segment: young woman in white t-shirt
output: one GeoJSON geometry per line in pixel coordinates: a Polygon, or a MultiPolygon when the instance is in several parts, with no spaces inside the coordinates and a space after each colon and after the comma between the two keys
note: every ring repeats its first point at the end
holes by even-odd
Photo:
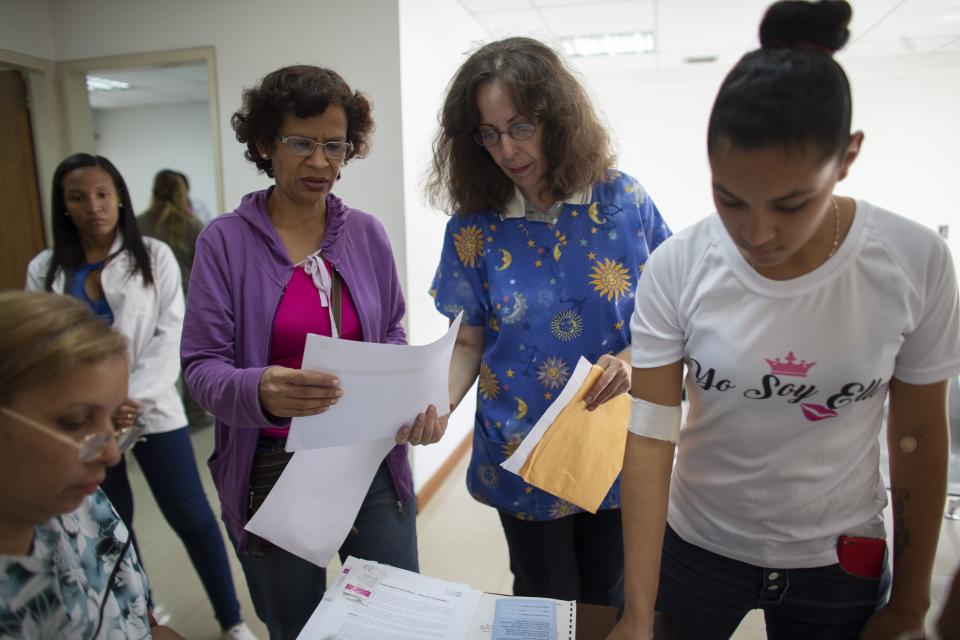
{"type": "Polygon", "coordinates": [[[953,262],[943,241],[932,231],[869,203],[832,194],[859,154],[864,134],[850,131],[851,101],[847,77],[831,55],[846,43],[851,10],[847,2],[780,2],[770,7],[759,30],[763,48],[744,55],[724,81],[712,111],[707,141],[717,213],[673,237],[653,254],[638,285],[632,328],[634,405],[623,473],[623,516],[626,568],[626,601],[623,617],[610,638],[651,638],[653,610],[670,612],[680,640],[728,639],[749,609],[763,609],[769,638],[890,638],[922,628],[945,493],[947,454],[946,380],[960,373],[960,314],[953,262]],[[879,469],[879,435],[887,396],[893,527],[891,588],[882,511],[888,498],[879,469]],[[690,408],[682,431],[679,408],[684,364],[690,408]],[[671,479],[675,442],[679,453],[671,479]]]}

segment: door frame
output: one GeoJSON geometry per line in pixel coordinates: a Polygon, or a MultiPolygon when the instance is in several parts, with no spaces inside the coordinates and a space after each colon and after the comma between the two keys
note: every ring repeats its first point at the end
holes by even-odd
{"type": "Polygon", "coordinates": [[[218,91],[215,50],[213,46],[69,60],[57,63],[58,88],[63,106],[63,136],[69,152],[90,151],[87,147],[93,144],[91,127],[92,117],[89,101],[79,100],[77,94],[79,86],[85,91],[85,79],[88,74],[99,70],[124,68],[178,66],[191,63],[206,64],[208,76],[208,101],[210,113],[214,178],[217,202],[216,211],[224,211],[224,198],[218,91]]]}
{"type": "Polygon", "coordinates": [[[57,62],[55,61],[0,48],[0,65],[9,66],[29,74],[37,74],[43,77],[41,88],[45,95],[44,104],[35,104],[29,90],[31,85],[30,78],[26,78],[28,85],[28,96],[31,100],[31,123],[34,133],[34,153],[37,169],[44,231],[47,245],[51,244],[52,239],[49,221],[51,192],[48,188],[57,164],[66,156],[68,147],[64,123],[63,103],[61,97],[57,62]],[[44,131],[50,132],[50,146],[38,145],[38,133],[44,131]]]}

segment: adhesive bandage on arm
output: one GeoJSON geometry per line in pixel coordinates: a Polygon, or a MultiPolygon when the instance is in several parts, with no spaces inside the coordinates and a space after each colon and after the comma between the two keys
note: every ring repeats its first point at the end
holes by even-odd
{"type": "Polygon", "coordinates": [[[660,405],[636,398],[632,398],[631,414],[628,430],[635,434],[645,437],[677,443],[680,434],[682,413],[680,405],[672,406],[660,405]]]}

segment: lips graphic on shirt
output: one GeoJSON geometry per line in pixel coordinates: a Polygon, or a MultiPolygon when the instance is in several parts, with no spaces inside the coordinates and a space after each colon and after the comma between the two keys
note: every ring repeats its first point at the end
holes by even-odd
{"type": "Polygon", "coordinates": [[[839,414],[828,407],[821,405],[809,403],[803,403],[801,408],[805,417],[808,421],[815,422],[835,417],[839,414]]]}

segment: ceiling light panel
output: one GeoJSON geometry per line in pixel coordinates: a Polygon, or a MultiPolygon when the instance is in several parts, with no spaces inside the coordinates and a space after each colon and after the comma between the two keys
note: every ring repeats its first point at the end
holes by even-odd
{"type": "Polygon", "coordinates": [[[95,92],[104,92],[126,90],[130,88],[129,83],[117,80],[95,76],[87,76],[86,79],[87,90],[92,93],[95,92]]]}
{"type": "Polygon", "coordinates": [[[615,56],[620,55],[629,55],[653,52],[655,47],[654,36],[652,32],[631,32],[567,37],[559,39],[561,48],[566,55],[573,57],[615,56]]]}

